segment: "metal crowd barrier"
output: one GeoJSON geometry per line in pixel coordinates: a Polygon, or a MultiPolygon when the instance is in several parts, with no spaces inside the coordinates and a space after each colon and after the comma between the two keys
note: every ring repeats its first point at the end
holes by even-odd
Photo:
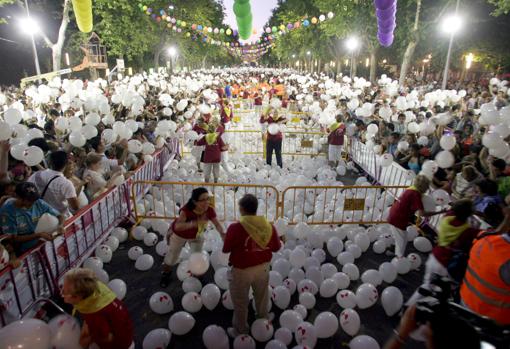
{"type": "Polygon", "coordinates": [[[362,168],[369,175],[374,179],[377,180],[378,176],[378,170],[376,162],[376,154],[364,144],[358,140],[354,139],[351,139],[350,146],[350,156],[352,160],[362,168]]]}
{"type": "MultiPolygon", "coordinates": [[[[325,133],[321,132],[291,131],[283,131],[282,156],[313,156],[326,155],[324,144],[328,144],[325,133]]],[[[265,152],[265,145],[263,137],[264,133],[259,130],[227,130],[223,135],[225,142],[229,144],[229,153],[234,153],[238,152],[244,155],[263,155],[265,152]]],[[[181,156],[191,153],[193,145],[181,143],[181,150],[182,148],[181,156]]]]}
{"type": "Polygon", "coordinates": [[[134,209],[134,216],[137,223],[144,219],[156,219],[173,220],[179,216],[179,208],[186,204],[191,195],[192,190],[199,187],[206,187],[211,194],[211,204],[215,209],[219,221],[236,221],[240,216],[237,202],[244,194],[251,193],[262,199],[259,202],[259,213],[264,215],[271,221],[275,221],[278,213],[279,195],[275,187],[268,185],[240,184],[233,184],[194,182],[171,182],[149,181],[134,181],[131,187],[131,197],[134,209]],[[147,194],[141,201],[137,193],[146,191],[147,194]]]}
{"type": "Polygon", "coordinates": [[[65,222],[65,233],[51,242],[43,243],[36,248],[19,257],[22,266],[15,268],[9,265],[0,272],[0,322],[1,326],[18,319],[33,311],[35,305],[47,300],[59,292],[58,283],[66,271],[81,264],[106,238],[117,225],[123,220],[131,217],[132,211],[129,188],[134,181],[147,179],[154,180],[159,179],[170,162],[178,152],[179,141],[173,139],[162,149],[153,154],[153,161],[145,164],[135,171],[132,177],[120,186],[114,187],[80,210],[70,219],[65,222]]]}
{"type": "Polygon", "coordinates": [[[363,224],[367,225],[385,223],[389,214],[389,210],[395,199],[391,191],[406,189],[405,187],[397,186],[315,186],[311,187],[303,186],[293,186],[284,190],[282,194],[280,217],[286,218],[290,224],[305,222],[309,224],[363,224]]]}

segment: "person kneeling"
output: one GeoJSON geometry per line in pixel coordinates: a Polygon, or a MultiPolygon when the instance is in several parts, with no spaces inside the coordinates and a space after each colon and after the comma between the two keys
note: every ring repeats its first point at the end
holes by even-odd
{"type": "Polygon", "coordinates": [[[239,208],[241,216],[239,222],[231,224],[227,230],[223,248],[223,253],[230,253],[229,261],[232,267],[230,285],[230,292],[234,307],[233,328],[228,329],[229,336],[235,337],[239,334],[247,334],[249,329],[248,322],[249,291],[251,286],[253,292],[257,317],[269,319],[267,306],[268,302],[269,267],[273,252],[279,251],[281,244],[276,229],[262,216],[257,216],[258,200],[254,195],[246,194],[239,202],[239,208]]]}

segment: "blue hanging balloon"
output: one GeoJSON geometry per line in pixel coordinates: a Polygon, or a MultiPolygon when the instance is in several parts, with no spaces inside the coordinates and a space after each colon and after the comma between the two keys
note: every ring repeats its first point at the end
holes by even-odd
{"type": "Polygon", "coordinates": [[[303,26],[308,27],[310,24],[309,20],[304,20],[303,22],[303,26]]]}
{"type": "Polygon", "coordinates": [[[203,28],[203,26],[202,25],[198,25],[197,28],[197,30],[202,30],[203,28]]]}

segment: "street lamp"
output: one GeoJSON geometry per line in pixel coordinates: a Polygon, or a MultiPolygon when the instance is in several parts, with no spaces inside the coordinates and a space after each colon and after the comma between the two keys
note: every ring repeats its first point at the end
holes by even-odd
{"type": "Polygon", "coordinates": [[[34,34],[35,34],[41,30],[38,24],[34,19],[30,17],[29,11],[27,2],[26,4],[25,2],[27,11],[27,17],[19,20],[19,25],[22,32],[30,36],[34,58],[36,71],[36,75],[41,75],[40,67],[39,62],[37,50],[34,38],[34,34]]]}
{"type": "Polygon", "coordinates": [[[355,36],[348,38],[345,44],[347,49],[351,54],[351,62],[350,77],[352,78],[354,74],[355,58],[355,53],[359,47],[360,43],[358,39],[355,36]]]}
{"type": "Polygon", "coordinates": [[[458,15],[458,11],[460,3],[460,0],[457,0],[455,13],[444,18],[441,25],[443,32],[450,35],[449,45],[447,55],[443,77],[442,88],[444,90],[446,89],[448,78],[449,68],[451,57],[451,53],[455,34],[461,29],[462,25],[462,19],[458,15]]]}

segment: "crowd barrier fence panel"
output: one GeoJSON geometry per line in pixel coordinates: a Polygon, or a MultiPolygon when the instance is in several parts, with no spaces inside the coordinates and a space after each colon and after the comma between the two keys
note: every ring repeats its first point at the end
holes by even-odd
{"type": "Polygon", "coordinates": [[[173,220],[179,216],[179,210],[188,200],[191,196],[191,191],[196,188],[201,187],[206,187],[211,195],[210,202],[215,209],[219,221],[226,222],[238,220],[240,216],[238,206],[239,199],[245,194],[249,193],[253,194],[259,198],[259,214],[263,215],[270,221],[275,221],[278,215],[279,193],[275,187],[268,185],[242,184],[233,184],[194,182],[175,182],[153,181],[134,181],[131,188],[132,202],[136,202],[140,199],[136,193],[141,192],[148,192],[146,196],[134,206],[134,213],[137,224],[143,219],[166,220],[173,220]]]}
{"type": "Polygon", "coordinates": [[[309,224],[326,224],[330,225],[343,224],[366,224],[364,225],[386,223],[390,208],[395,199],[391,191],[404,189],[404,187],[394,186],[292,186],[285,189],[281,195],[281,209],[279,216],[288,220],[289,224],[296,224],[303,221],[309,224]]]}

